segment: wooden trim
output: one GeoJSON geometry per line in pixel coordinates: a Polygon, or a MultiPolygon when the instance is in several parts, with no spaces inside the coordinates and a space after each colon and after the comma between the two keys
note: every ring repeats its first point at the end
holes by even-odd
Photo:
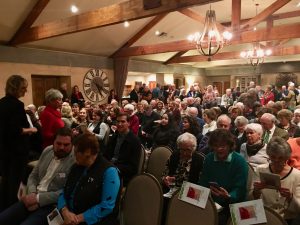
{"type": "MultiPolygon", "coordinates": [[[[276,47],[272,49],[272,55],[270,56],[280,56],[291,55],[300,54],[300,46],[292,46],[290,47],[276,47]]],[[[200,62],[207,61],[208,57],[200,55],[192,55],[194,56],[190,56],[178,57],[173,59],[169,61],[169,64],[180,63],[200,62]]],[[[221,52],[211,57],[211,61],[221,60],[240,59],[241,59],[240,54],[240,52],[221,52]]]]}
{"type": "MultiPolygon", "coordinates": [[[[194,20],[199,22],[203,24],[205,24],[205,17],[202,16],[196,13],[192,10],[185,8],[187,9],[182,9],[177,11],[183,14],[188,17],[192,18],[194,20]]],[[[226,28],[220,23],[216,22],[216,25],[219,31],[219,32],[223,32],[226,28]]]]}
{"type": "Polygon", "coordinates": [[[162,14],[157,16],[153,19],[147,24],[137,33],[131,38],[120,48],[111,55],[110,57],[113,58],[115,54],[117,54],[121,49],[130,47],[133,44],[139,39],[152,28],[164,18],[167,14],[162,14]]]}
{"type": "Polygon", "coordinates": [[[292,0],[278,0],[265,9],[260,13],[256,16],[251,19],[242,26],[242,29],[250,29],[257,25],[258,24],[266,19],[279,9],[291,1],[292,0]]]}
{"type": "MultiPolygon", "coordinates": [[[[179,9],[208,3],[208,0],[163,0],[161,7],[144,11],[143,4],[143,0],[128,0],[130,1],[123,2],[98,9],[78,15],[43,24],[26,30],[22,36],[16,38],[11,44],[15,45],[44,39],[73,33],[101,27],[121,23],[127,20],[135,20],[157,15],[163,13],[171,12],[179,9]]],[[[213,0],[217,2],[221,0],[213,0]]]]}
{"type": "MultiPolygon", "coordinates": [[[[230,44],[232,45],[255,42],[264,41],[281,40],[285,39],[300,38],[300,23],[295,24],[278,26],[268,29],[264,29],[253,31],[246,31],[241,33],[239,38],[235,35],[230,44]]],[[[187,51],[196,49],[195,44],[186,40],[177,41],[173,42],[156,44],[152,45],[140,46],[131,47],[126,49],[122,49],[115,57],[126,57],[144,55],[155,54],[169,52],[187,51]]]]}
{"type": "Polygon", "coordinates": [[[232,17],[231,22],[232,20],[231,25],[232,29],[235,33],[235,31],[239,31],[240,27],[241,13],[241,0],[232,0],[232,17]]]}
{"type": "Polygon", "coordinates": [[[183,55],[188,51],[181,51],[177,53],[166,61],[164,63],[165,65],[170,63],[171,60],[172,62],[172,60],[182,56],[183,55]]]}
{"type": "Polygon", "coordinates": [[[27,29],[31,27],[35,21],[39,16],[42,12],[49,2],[51,0],[39,0],[35,5],[29,14],[23,22],[15,34],[11,39],[9,42],[9,44],[11,44],[15,42],[15,40],[22,36],[23,32],[27,29]]]}

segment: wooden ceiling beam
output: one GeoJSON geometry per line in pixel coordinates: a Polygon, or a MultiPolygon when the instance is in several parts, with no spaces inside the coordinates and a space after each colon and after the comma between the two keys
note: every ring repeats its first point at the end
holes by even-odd
{"type": "Polygon", "coordinates": [[[9,42],[9,44],[14,43],[16,39],[17,39],[22,36],[22,33],[27,29],[31,27],[36,20],[47,5],[48,4],[50,0],[38,0],[34,7],[33,8],[15,34],[11,39],[9,42]]]}
{"type": "Polygon", "coordinates": [[[165,63],[165,65],[170,63],[171,60],[172,62],[172,60],[182,56],[183,55],[188,51],[181,51],[177,53],[173,56],[163,63],[164,65],[165,63]]]}
{"type": "MultiPolygon", "coordinates": [[[[285,19],[289,18],[298,17],[300,16],[300,10],[296,10],[298,11],[293,11],[284,13],[280,13],[272,15],[269,17],[267,18],[270,18],[274,20],[274,21],[277,20],[285,19]]],[[[229,21],[227,22],[222,22],[221,24],[226,27],[230,27],[232,23],[233,22],[229,21]]],[[[249,19],[241,19],[240,24],[243,25],[248,22],[251,18],[247,18],[249,19]]],[[[268,19],[263,20],[265,21],[268,19]]]]}
{"type": "Polygon", "coordinates": [[[110,57],[113,58],[121,49],[130,47],[133,44],[138,40],[146,33],[158,23],[168,14],[160,14],[153,19],[147,24],[138,32],[123,45],[123,46],[113,53],[110,57]]]}
{"type": "MultiPolygon", "coordinates": [[[[285,39],[300,38],[300,23],[296,23],[298,24],[285,25],[273,27],[269,29],[264,29],[253,31],[245,31],[240,33],[239,37],[234,36],[230,43],[232,45],[264,41],[281,40],[285,39]]],[[[156,44],[152,45],[131,47],[126,49],[122,49],[115,57],[126,57],[144,55],[155,54],[169,52],[187,51],[196,49],[195,44],[186,40],[177,41],[173,42],[156,44]]]]}
{"type": "MultiPolygon", "coordinates": [[[[204,16],[198,14],[192,10],[186,8],[184,9],[178,10],[178,12],[179,12],[186,16],[191,18],[196,21],[201,22],[199,23],[205,24],[205,17],[202,17],[204,16]]],[[[225,31],[226,27],[224,27],[221,23],[217,22],[216,21],[216,25],[219,31],[221,32],[225,31]]]]}
{"type": "MultiPolygon", "coordinates": [[[[77,32],[88,30],[110,25],[121,23],[127,20],[135,20],[170,12],[180,9],[200,5],[207,4],[210,0],[162,0],[160,7],[148,10],[144,10],[143,4],[143,0],[128,0],[130,1],[123,2],[98,9],[78,15],[43,24],[39,26],[33,27],[26,30],[21,37],[17,37],[12,44],[17,45],[23,43],[30,42],[77,32]]],[[[217,2],[221,0],[213,0],[217,2]]]]}
{"type": "Polygon", "coordinates": [[[282,7],[291,1],[292,0],[278,0],[265,9],[260,13],[256,16],[251,19],[242,26],[242,29],[247,30],[252,28],[261,22],[265,20],[275,12],[282,7]]]}
{"type": "Polygon", "coordinates": [[[232,30],[234,32],[239,31],[240,27],[241,15],[241,0],[232,0],[232,13],[231,22],[232,20],[231,24],[232,30]]]}
{"type": "MultiPolygon", "coordinates": [[[[273,48],[272,51],[272,55],[270,56],[284,56],[291,55],[300,54],[300,46],[292,46],[288,47],[281,47],[273,48]]],[[[173,59],[169,61],[169,64],[180,63],[202,62],[209,60],[208,59],[208,58],[202,55],[192,55],[194,56],[190,56],[178,57],[173,59]]],[[[240,52],[221,52],[211,57],[211,61],[222,60],[241,59],[240,52]]]]}

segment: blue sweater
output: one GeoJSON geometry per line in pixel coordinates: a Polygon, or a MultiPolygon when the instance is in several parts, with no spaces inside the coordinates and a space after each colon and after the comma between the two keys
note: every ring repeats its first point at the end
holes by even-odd
{"type": "MultiPolygon", "coordinates": [[[[110,214],[113,211],[118,193],[120,185],[120,182],[118,173],[117,169],[113,167],[108,167],[110,168],[106,169],[104,173],[103,184],[102,202],[95,206],[85,211],[83,214],[85,222],[89,225],[94,224],[98,222],[103,218],[110,214]]],[[[60,211],[65,205],[66,207],[66,202],[64,197],[64,193],[62,192],[59,197],[58,199],[58,203],[57,207],[60,211]]]]}
{"type": "Polygon", "coordinates": [[[231,156],[231,160],[221,161],[216,161],[213,151],[206,156],[204,163],[202,174],[200,177],[200,185],[204,186],[209,188],[209,182],[216,182],[228,192],[231,197],[227,200],[223,198],[217,197],[212,195],[214,201],[225,207],[232,203],[242,202],[246,200],[247,185],[248,171],[248,167],[247,163],[242,156],[236,152],[232,152],[231,156]]]}

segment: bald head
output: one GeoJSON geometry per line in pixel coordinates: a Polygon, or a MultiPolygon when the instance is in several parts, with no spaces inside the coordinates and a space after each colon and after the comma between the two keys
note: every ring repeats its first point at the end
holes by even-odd
{"type": "Polygon", "coordinates": [[[275,126],[276,118],[273,114],[269,113],[265,113],[261,116],[260,121],[260,122],[264,130],[270,130],[275,126]]]}

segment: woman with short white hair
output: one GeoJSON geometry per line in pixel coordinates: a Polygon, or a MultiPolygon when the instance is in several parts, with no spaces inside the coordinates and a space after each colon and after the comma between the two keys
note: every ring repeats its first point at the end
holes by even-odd
{"type": "MultiPolygon", "coordinates": [[[[200,154],[196,153],[197,141],[196,137],[190,133],[186,132],[177,137],[177,151],[174,151],[167,162],[165,170],[162,177],[164,190],[166,192],[169,188],[176,187],[180,187],[184,181],[188,181],[197,184],[202,170],[203,162],[203,158],[200,154]]],[[[164,197],[171,197],[172,193],[168,193],[170,194],[164,197]]]]}
{"type": "Polygon", "coordinates": [[[248,162],[255,168],[259,165],[268,163],[268,156],[266,152],[266,145],[262,142],[263,129],[261,125],[257,123],[252,123],[247,125],[245,130],[247,139],[247,142],[241,145],[240,153],[245,159],[248,162]]]}

